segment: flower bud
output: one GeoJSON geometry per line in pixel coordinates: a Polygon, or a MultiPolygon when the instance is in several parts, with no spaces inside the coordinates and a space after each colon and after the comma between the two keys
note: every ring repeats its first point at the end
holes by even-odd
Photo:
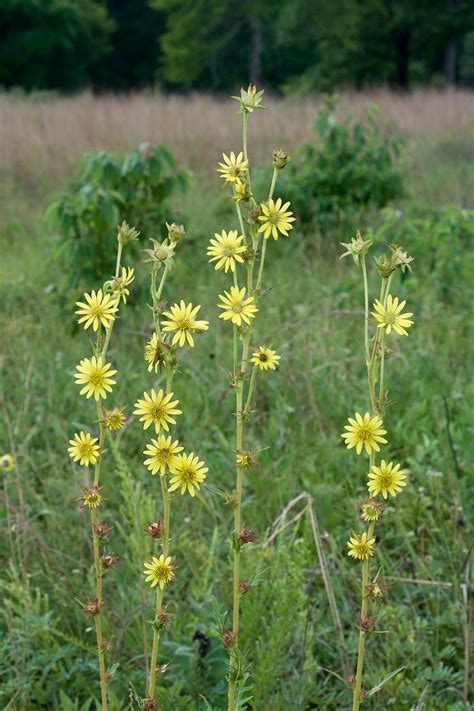
{"type": "Polygon", "coordinates": [[[140,233],[134,227],[130,227],[124,220],[118,229],[117,239],[120,244],[125,245],[133,241],[137,241],[140,233]]]}
{"type": "Polygon", "coordinates": [[[360,258],[364,257],[370,248],[373,243],[373,240],[364,240],[361,235],[360,231],[358,231],[356,237],[352,239],[350,243],[339,243],[348,250],[340,256],[340,260],[347,256],[351,256],[356,264],[358,263],[360,258]]]}
{"type": "Polygon", "coordinates": [[[224,629],[222,633],[222,644],[227,648],[232,648],[235,643],[235,636],[232,632],[232,631],[228,629],[224,629]]]}
{"type": "Polygon", "coordinates": [[[241,544],[247,544],[256,541],[256,535],[254,530],[248,528],[244,528],[236,535],[241,544]]]}
{"type": "Polygon", "coordinates": [[[376,617],[372,617],[367,614],[362,616],[359,616],[358,621],[360,631],[368,631],[372,630],[375,624],[376,617]]]}
{"type": "Polygon", "coordinates": [[[100,614],[100,608],[98,599],[97,597],[92,599],[88,598],[83,606],[83,613],[88,617],[92,617],[96,616],[100,614]]]}
{"type": "Polygon", "coordinates": [[[173,223],[170,224],[166,223],[168,231],[168,237],[171,245],[176,245],[183,238],[185,234],[185,230],[184,225],[180,224],[180,225],[173,223]]]}
{"type": "Polygon", "coordinates": [[[104,542],[108,542],[108,534],[114,527],[112,526],[108,527],[105,521],[102,521],[92,525],[94,535],[99,541],[104,542]]]}
{"type": "Polygon", "coordinates": [[[290,157],[283,152],[282,150],[278,149],[274,149],[272,154],[273,160],[273,166],[278,170],[282,170],[290,161],[290,157]]]}
{"type": "Polygon", "coordinates": [[[145,531],[145,535],[149,535],[152,538],[156,540],[162,537],[163,530],[163,526],[161,520],[157,518],[157,521],[153,522],[149,521],[146,527],[145,531]]]}
{"type": "Polygon", "coordinates": [[[101,564],[103,569],[106,570],[115,566],[120,558],[112,553],[108,553],[104,551],[103,555],[101,557],[101,564]]]}
{"type": "Polygon", "coordinates": [[[243,594],[247,593],[250,588],[250,583],[249,581],[245,579],[241,579],[239,582],[239,590],[241,594],[243,594]]]}

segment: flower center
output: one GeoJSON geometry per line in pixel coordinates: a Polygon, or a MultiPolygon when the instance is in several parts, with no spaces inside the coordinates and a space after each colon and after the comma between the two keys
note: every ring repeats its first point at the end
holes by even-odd
{"type": "Polygon", "coordinates": [[[91,454],[92,456],[93,450],[92,445],[89,443],[81,443],[79,446],[79,452],[82,458],[83,457],[90,457],[91,454]]]}
{"type": "Polygon", "coordinates": [[[178,330],[188,330],[191,328],[191,324],[189,320],[190,319],[183,318],[185,319],[178,320],[176,325],[178,330]]]}
{"type": "Polygon", "coordinates": [[[394,312],[390,312],[386,311],[385,314],[385,322],[388,324],[392,325],[396,322],[397,318],[397,316],[394,312]]]}
{"type": "Polygon", "coordinates": [[[189,468],[185,468],[180,471],[180,477],[184,483],[189,483],[193,482],[195,478],[195,474],[193,470],[189,468]]]}
{"type": "Polygon", "coordinates": [[[234,247],[229,245],[223,247],[222,252],[223,256],[229,257],[234,256],[234,247]]]}
{"type": "Polygon", "coordinates": [[[165,461],[169,458],[170,454],[170,449],[168,448],[161,448],[163,449],[158,449],[157,454],[158,459],[165,461]]]}
{"type": "Polygon", "coordinates": [[[366,428],[360,428],[358,433],[360,441],[366,442],[372,439],[372,431],[366,428]]]}
{"type": "Polygon", "coordinates": [[[268,356],[266,354],[262,353],[259,356],[259,360],[262,362],[267,362],[268,360],[268,356]]]}
{"type": "Polygon", "coordinates": [[[160,420],[165,418],[166,412],[161,406],[156,406],[156,405],[151,408],[150,413],[151,417],[156,420],[160,420]]]}
{"type": "Polygon", "coordinates": [[[392,476],[389,474],[385,474],[380,477],[380,484],[382,488],[386,489],[392,486],[393,480],[392,476]]]}
{"type": "Polygon", "coordinates": [[[366,544],[360,543],[358,546],[358,551],[360,556],[367,557],[370,553],[370,547],[366,544]]]}
{"type": "Polygon", "coordinates": [[[96,386],[100,385],[103,381],[103,377],[101,373],[99,371],[95,371],[90,374],[90,381],[91,385],[96,386]]]}
{"type": "Polygon", "coordinates": [[[238,314],[242,312],[242,304],[238,302],[234,302],[232,305],[232,310],[233,312],[238,314]]]}

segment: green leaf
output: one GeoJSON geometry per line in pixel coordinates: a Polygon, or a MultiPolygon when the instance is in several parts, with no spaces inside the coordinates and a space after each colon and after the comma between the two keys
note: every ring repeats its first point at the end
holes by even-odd
{"type": "Polygon", "coordinates": [[[371,696],[380,691],[385,684],[406,668],[407,667],[403,666],[398,668],[390,673],[380,682],[369,691],[368,692],[368,696],[371,696]]]}

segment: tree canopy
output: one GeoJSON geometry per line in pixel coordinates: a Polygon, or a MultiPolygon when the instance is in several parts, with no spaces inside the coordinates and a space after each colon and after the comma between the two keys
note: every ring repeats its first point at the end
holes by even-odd
{"type": "Polygon", "coordinates": [[[289,0],[242,0],[238,3],[225,0],[48,0],[2,0],[0,7],[0,85],[6,87],[21,86],[27,90],[46,89],[73,91],[83,88],[125,90],[157,85],[167,89],[229,91],[248,80],[275,90],[309,91],[383,84],[406,88],[422,83],[474,85],[474,3],[470,0],[289,0]]]}

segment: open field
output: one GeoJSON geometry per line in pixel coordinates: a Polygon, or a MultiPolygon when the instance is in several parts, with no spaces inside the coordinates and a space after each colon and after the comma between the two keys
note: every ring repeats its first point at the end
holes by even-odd
{"type": "MultiPolygon", "coordinates": [[[[239,149],[241,133],[233,102],[206,96],[82,96],[36,101],[0,96],[0,320],[0,449],[14,453],[19,469],[5,480],[2,513],[3,612],[0,657],[0,702],[5,709],[95,709],[97,694],[94,628],[78,606],[93,587],[88,521],[76,502],[87,478],[73,466],[65,449],[73,431],[90,427],[94,406],[78,397],[71,373],[87,348],[87,339],[62,307],[57,289],[60,268],[53,236],[42,215],[53,197],[74,176],[81,154],[94,147],[124,153],[144,141],[163,143],[195,177],[177,207],[185,217],[187,236],[164,298],[199,302],[211,329],[185,354],[175,388],[184,410],[176,431],[207,461],[209,487],[196,501],[184,496],[173,514],[174,550],[179,561],[178,579],[170,595],[173,624],[163,637],[166,697],[162,709],[205,709],[203,695],[214,709],[225,709],[227,653],[213,636],[212,595],[225,607],[230,605],[230,511],[211,487],[233,488],[233,395],[227,379],[232,347],[216,307],[217,296],[230,281],[207,264],[206,243],[216,230],[238,228],[224,200],[215,168],[222,152],[239,149]],[[197,630],[212,638],[210,653],[202,656],[193,638],[197,630]]],[[[357,529],[366,473],[364,462],[343,448],[340,433],[350,412],[367,410],[362,330],[363,294],[359,275],[351,260],[339,261],[339,242],[353,235],[317,235],[296,225],[289,239],[272,243],[267,268],[269,291],[262,303],[258,335],[282,355],[281,369],[256,387],[259,405],[250,430],[251,446],[260,451],[260,468],[247,478],[243,521],[259,535],[243,565],[247,578],[258,573],[259,585],[242,599],[242,646],[249,652],[254,710],[349,709],[350,694],[341,681],[326,671],[352,674],[356,650],[359,582],[357,565],[345,555],[348,535],[357,529]],[[303,498],[287,513],[288,526],[273,536],[276,517],[303,491],[312,495],[338,609],[343,623],[345,650],[337,641],[308,514],[303,498]]],[[[413,275],[396,282],[399,296],[407,301],[416,321],[409,338],[394,343],[388,370],[390,451],[409,473],[410,487],[388,506],[376,560],[392,587],[367,643],[366,684],[370,689],[394,669],[405,668],[363,707],[399,711],[468,711],[474,698],[469,670],[472,618],[472,364],[472,242],[452,239],[444,251],[408,237],[403,246],[415,258],[413,275]]],[[[128,708],[128,682],[141,693],[144,684],[142,632],[151,616],[152,594],[140,587],[142,563],[153,548],[140,532],[157,514],[156,480],[142,466],[143,432],[132,417],[104,460],[108,520],[115,525],[113,547],[121,566],[106,577],[112,663],[119,664],[111,684],[111,710],[128,708]]],[[[474,207],[474,99],[472,93],[423,91],[408,95],[378,92],[342,95],[342,107],[361,112],[369,101],[379,104],[382,130],[407,139],[402,158],[408,194],[394,206],[400,210],[474,207]]],[[[267,160],[277,145],[289,153],[311,137],[318,99],[270,99],[265,102],[272,110],[252,115],[249,146],[257,165],[267,160]]],[[[154,381],[143,365],[143,343],[151,328],[145,301],[133,304],[133,290],[128,308],[116,329],[110,355],[119,372],[116,394],[130,416],[133,403],[154,381]]],[[[369,284],[375,293],[374,269],[369,284]]]]}

